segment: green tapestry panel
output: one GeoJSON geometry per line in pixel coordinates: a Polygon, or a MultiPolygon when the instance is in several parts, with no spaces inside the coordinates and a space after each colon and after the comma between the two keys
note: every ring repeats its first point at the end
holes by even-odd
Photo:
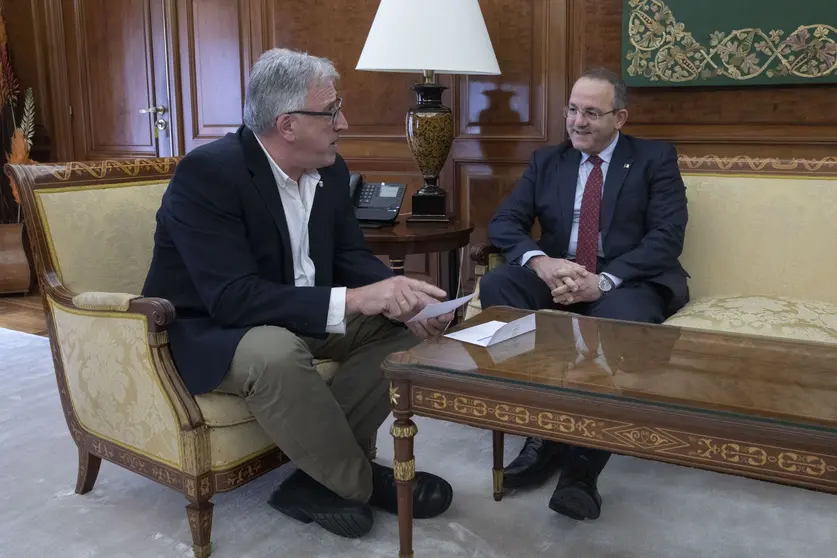
{"type": "Polygon", "coordinates": [[[689,86],[808,83],[837,82],[837,0],[623,0],[623,23],[622,77],[629,86],[689,86]]]}

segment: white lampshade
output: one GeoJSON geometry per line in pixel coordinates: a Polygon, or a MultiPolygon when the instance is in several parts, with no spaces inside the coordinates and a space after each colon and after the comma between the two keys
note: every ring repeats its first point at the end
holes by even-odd
{"type": "Polygon", "coordinates": [[[381,0],[379,7],[358,62],[355,69],[391,72],[420,72],[431,70],[438,73],[457,74],[500,75],[500,70],[477,0],[381,0]]]}

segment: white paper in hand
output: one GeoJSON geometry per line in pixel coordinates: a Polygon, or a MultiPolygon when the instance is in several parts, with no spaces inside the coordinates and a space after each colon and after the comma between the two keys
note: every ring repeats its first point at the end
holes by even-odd
{"type": "Polygon", "coordinates": [[[508,323],[497,321],[492,321],[459,331],[447,334],[444,336],[453,339],[484,347],[488,347],[509,339],[535,330],[536,326],[536,314],[533,313],[508,323]]]}
{"type": "Polygon", "coordinates": [[[473,294],[453,300],[430,304],[417,314],[406,323],[437,317],[452,312],[469,301],[474,295],[473,294]]]}

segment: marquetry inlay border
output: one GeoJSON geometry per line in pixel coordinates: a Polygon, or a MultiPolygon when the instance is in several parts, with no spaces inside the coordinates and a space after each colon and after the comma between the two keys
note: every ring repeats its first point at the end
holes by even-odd
{"type": "Polygon", "coordinates": [[[511,404],[495,399],[476,397],[450,391],[411,387],[411,408],[417,413],[440,417],[461,418],[480,425],[502,431],[511,427],[533,434],[570,441],[577,441],[617,451],[621,448],[632,453],[642,453],[700,463],[719,465],[726,468],[792,479],[837,485],[837,456],[818,454],[791,449],[702,434],[697,430],[687,431],[601,418],[594,415],[579,415],[526,405],[511,404]]]}
{"type": "Polygon", "coordinates": [[[243,485],[260,476],[269,472],[290,460],[286,456],[279,448],[275,448],[260,456],[228,470],[213,472],[214,480],[217,492],[223,492],[231,490],[243,485]]]}
{"type": "Polygon", "coordinates": [[[802,158],[786,159],[766,157],[753,157],[745,155],[731,156],[722,156],[711,154],[699,156],[679,155],[678,160],[679,169],[684,173],[724,173],[736,174],[743,173],[761,175],[781,175],[826,177],[837,176],[837,157],[831,156],[818,159],[806,159],[802,158]]]}

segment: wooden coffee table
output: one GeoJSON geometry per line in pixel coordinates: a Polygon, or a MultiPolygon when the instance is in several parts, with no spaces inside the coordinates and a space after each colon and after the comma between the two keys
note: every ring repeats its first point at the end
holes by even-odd
{"type": "MultiPolygon", "coordinates": [[[[718,333],[668,326],[635,324],[548,311],[536,313],[537,330],[487,349],[442,337],[429,339],[409,351],[392,354],[383,365],[390,382],[390,397],[396,419],[390,431],[395,441],[395,473],[398,484],[400,557],[412,557],[412,489],[416,467],[412,441],[418,430],[410,417],[415,414],[494,430],[494,496],[498,501],[502,496],[503,432],[530,435],[650,459],[837,493],[837,345],[822,343],[785,341],[772,338],[718,333]]],[[[459,329],[492,320],[507,322],[531,312],[493,307],[453,329],[459,329]]]]}

